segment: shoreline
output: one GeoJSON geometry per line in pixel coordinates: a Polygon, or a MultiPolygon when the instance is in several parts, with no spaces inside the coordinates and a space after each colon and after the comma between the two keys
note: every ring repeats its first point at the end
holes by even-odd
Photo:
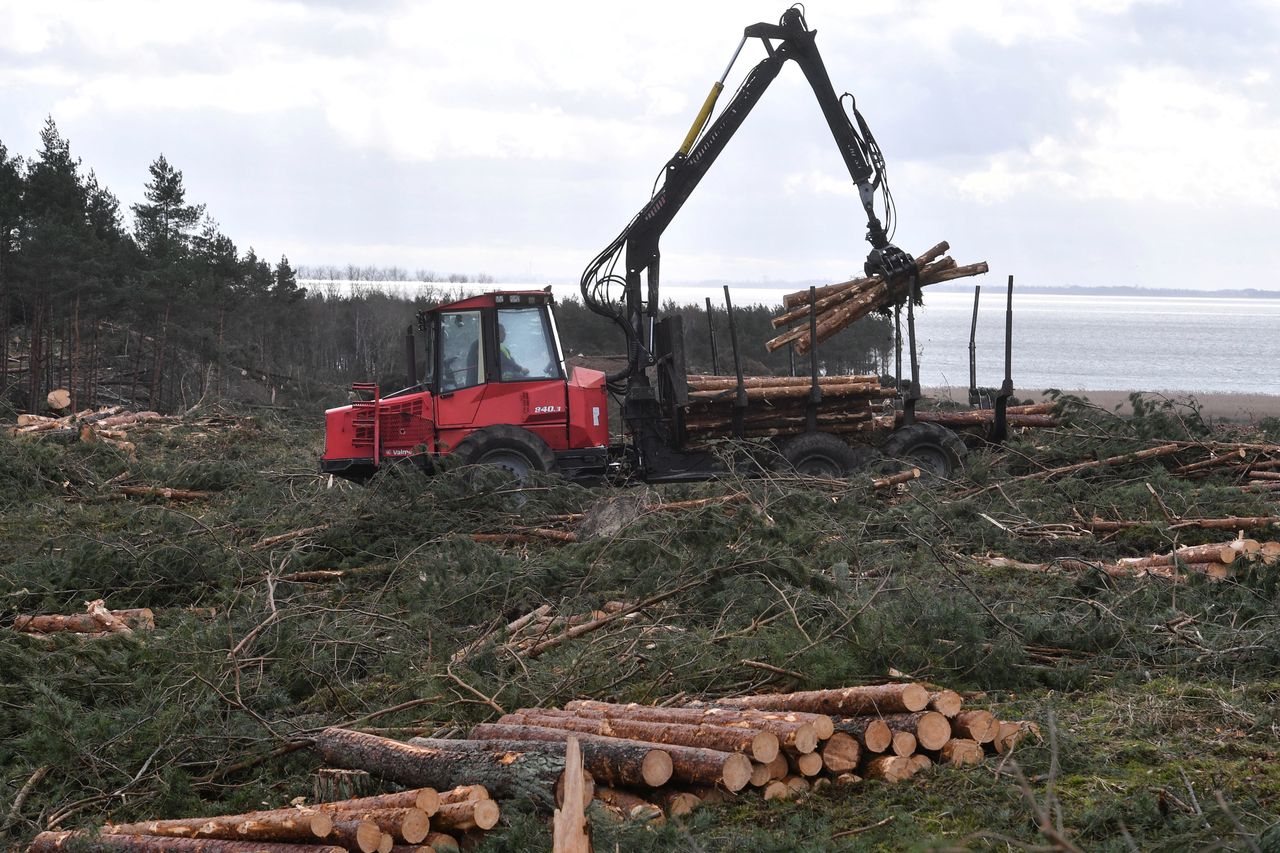
{"type": "MultiPolygon", "coordinates": [[[[1148,398],[1178,401],[1196,401],[1206,419],[1236,423],[1255,423],[1264,418],[1280,418],[1280,395],[1221,392],[1204,393],[1169,391],[1143,391],[1148,398]]],[[[1086,398],[1099,407],[1124,414],[1133,413],[1129,401],[1130,390],[1060,389],[1063,393],[1086,398]]],[[[950,400],[967,405],[968,388],[944,387],[923,388],[924,396],[950,400]]],[[[1014,396],[1021,400],[1030,399],[1034,402],[1045,400],[1044,391],[1015,388],[1014,396]]]]}

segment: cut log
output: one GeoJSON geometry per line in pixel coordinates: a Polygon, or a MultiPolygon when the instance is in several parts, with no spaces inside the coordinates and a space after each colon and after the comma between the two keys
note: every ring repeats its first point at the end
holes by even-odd
{"type": "Polygon", "coordinates": [[[794,791],[785,781],[779,780],[775,780],[768,783],[763,790],[762,795],[764,800],[782,800],[791,799],[794,795],[794,791]]]}
{"type": "Polygon", "coordinates": [[[789,762],[797,775],[807,777],[817,776],[822,771],[824,764],[822,755],[815,752],[800,754],[789,754],[789,762]]]}
{"type": "Polygon", "coordinates": [[[665,815],[661,808],[633,794],[621,790],[605,787],[601,787],[596,789],[596,798],[618,811],[624,819],[659,823],[665,820],[665,815]]]}
{"type": "Polygon", "coordinates": [[[912,771],[912,775],[925,771],[932,767],[933,761],[929,756],[922,753],[918,753],[908,758],[911,765],[912,771]]]}
{"type": "Polygon", "coordinates": [[[383,794],[331,802],[320,802],[311,807],[324,812],[353,811],[371,811],[383,809],[398,809],[409,808],[421,811],[429,817],[435,814],[441,802],[441,795],[434,789],[428,787],[387,794],[383,794]]]}
{"type": "MultiPolygon", "coordinates": [[[[589,770],[595,766],[597,760],[605,761],[608,757],[597,759],[597,749],[605,756],[616,746],[626,746],[631,748],[660,749],[671,759],[671,780],[688,785],[723,785],[730,791],[739,791],[748,784],[752,773],[750,758],[741,754],[709,749],[593,735],[580,733],[578,737],[589,770]]],[[[556,742],[564,742],[575,733],[566,729],[535,726],[496,724],[483,724],[473,728],[469,735],[476,740],[506,739],[556,742]]]]}
{"type": "Polygon", "coordinates": [[[434,853],[459,853],[461,848],[457,839],[452,835],[445,833],[433,831],[425,838],[425,843],[430,846],[434,853]]]}
{"type": "MultiPolygon", "coordinates": [[[[744,376],[743,381],[744,388],[787,387],[801,386],[807,389],[813,384],[809,376],[744,376]]],[[[737,389],[737,376],[703,375],[690,375],[688,379],[689,389],[703,391],[737,389]]],[[[820,376],[818,380],[819,387],[852,383],[861,384],[879,384],[879,377],[875,375],[842,375],[820,376]]]]}
{"type": "Polygon", "coordinates": [[[898,731],[893,734],[891,746],[891,751],[894,755],[906,758],[915,754],[917,746],[917,738],[913,733],[906,731],[898,731]]]}
{"type": "Polygon", "coordinates": [[[702,804],[701,798],[695,794],[687,791],[669,790],[655,792],[655,797],[657,804],[663,807],[669,818],[686,816],[702,804]]]}
{"type": "Polygon", "coordinates": [[[1040,732],[1039,728],[1034,722],[1028,721],[999,722],[999,733],[991,744],[997,753],[1003,754],[1012,750],[1022,739],[1031,734],[1038,736],[1040,732]]]}
{"type": "Polygon", "coordinates": [[[406,786],[450,789],[463,784],[482,783],[492,796],[503,799],[523,799],[545,808],[550,807],[556,782],[563,770],[563,755],[550,754],[544,751],[510,752],[473,746],[419,747],[376,736],[339,728],[328,728],[316,738],[315,748],[326,762],[353,769],[361,769],[406,786]]]}
{"type": "MultiPolygon", "coordinates": [[[[30,633],[57,633],[61,632],[84,633],[97,633],[106,630],[110,620],[104,620],[100,614],[88,612],[83,614],[61,615],[19,615],[14,618],[13,626],[14,630],[30,633]]],[[[110,611],[106,611],[132,630],[150,630],[155,628],[154,612],[147,608],[110,611]]]]}
{"type": "Polygon", "coordinates": [[[778,734],[782,746],[796,749],[801,752],[811,752],[816,746],[816,740],[830,737],[834,729],[829,715],[794,712],[778,712],[749,709],[730,709],[717,706],[668,708],[630,704],[616,704],[576,699],[566,704],[565,711],[577,714],[648,721],[758,728],[778,734]],[[815,738],[813,747],[807,747],[809,736],[806,728],[811,729],[815,738]]]}
{"type": "Polygon", "coordinates": [[[752,762],[749,783],[752,787],[760,788],[765,786],[773,779],[771,771],[771,765],[757,762],[752,762]]]}
{"type": "Polygon", "coordinates": [[[64,411],[70,407],[71,397],[69,390],[63,388],[59,388],[48,392],[46,399],[49,409],[60,412],[64,411]]]}
{"type": "Polygon", "coordinates": [[[980,764],[984,757],[984,751],[980,745],[973,740],[962,738],[954,738],[941,749],[941,758],[944,763],[958,765],[980,764]]]}
{"type": "MultiPolygon", "coordinates": [[[[579,751],[590,773],[597,781],[606,785],[626,787],[639,786],[658,787],[667,783],[673,774],[673,763],[670,755],[657,745],[635,741],[620,741],[612,743],[601,740],[589,741],[588,735],[580,739],[579,751]]],[[[413,737],[408,743],[417,746],[435,747],[453,743],[469,743],[484,744],[483,748],[516,751],[540,750],[562,756],[566,754],[567,744],[574,737],[566,737],[562,743],[545,739],[521,740],[474,736],[472,741],[433,740],[413,737]]]]}
{"type": "Polygon", "coordinates": [[[824,766],[829,773],[836,774],[845,773],[857,768],[862,752],[858,742],[852,735],[842,732],[836,732],[822,745],[821,752],[824,766]]]}
{"type": "Polygon", "coordinates": [[[855,738],[863,749],[870,753],[882,753],[891,747],[893,732],[881,718],[870,716],[857,716],[853,717],[836,718],[834,722],[836,731],[845,733],[855,738]]]}
{"type": "Polygon", "coordinates": [[[770,777],[771,780],[779,780],[785,778],[789,773],[790,769],[785,754],[779,753],[768,765],[770,777]]]}
{"type": "Polygon", "coordinates": [[[911,714],[900,714],[886,715],[882,718],[894,733],[909,733],[914,735],[920,748],[931,750],[939,750],[952,736],[952,723],[947,717],[936,711],[922,711],[911,714]]]}
{"type": "Polygon", "coordinates": [[[828,690],[805,691],[783,694],[769,694],[723,699],[717,703],[728,707],[767,710],[791,710],[834,715],[849,715],[912,712],[922,710],[928,705],[929,692],[919,684],[882,684],[876,685],[851,687],[828,690]]]}
{"type": "Polygon", "coordinates": [[[356,821],[372,823],[383,833],[391,837],[394,843],[416,844],[421,843],[430,830],[431,821],[427,813],[419,809],[410,807],[384,808],[373,810],[358,808],[335,808],[327,812],[336,822],[347,821],[356,821]]]}
{"type": "MultiPolygon", "coordinates": [[[[572,737],[567,741],[564,774],[560,784],[565,793],[563,805],[555,810],[553,817],[553,853],[591,853],[592,848],[589,827],[586,820],[583,798],[585,790],[582,758],[577,737],[572,737]]],[[[452,804],[446,808],[455,808],[452,804]]]]}
{"type": "Polygon", "coordinates": [[[945,689],[930,693],[930,700],[928,708],[939,713],[948,718],[953,718],[961,711],[963,704],[963,699],[959,693],[945,689]]]}
{"type": "Polygon", "coordinates": [[[583,733],[648,741],[657,744],[670,744],[744,753],[759,761],[769,761],[778,755],[779,745],[777,735],[762,730],[680,724],[655,723],[632,720],[595,719],[572,716],[558,716],[541,713],[534,709],[524,712],[506,715],[500,719],[500,723],[562,728],[583,733]]]}
{"type": "Polygon", "coordinates": [[[979,744],[991,742],[995,737],[998,731],[998,723],[990,712],[982,710],[965,711],[958,715],[952,722],[953,733],[956,738],[972,740],[979,744]]]}
{"type": "Polygon", "coordinates": [[[116,835],[140,835],[176,838],[200,838],[261,841],[314,842],[329,835],[335,823],[330,815],[313,809],[275,809],[236,815],[164,820],[108,825],[103,828],[104,833],[116,835]]]}
{"type": "MultiPolygon", "coordinates": [[[[478,829],[487,830],[496,825],[500,817],[500,807],[496,801],[485,799],[443,804],[433,818],[433,824],[439,829],[460,830],[478,829]]],[[[580,808],[584,796],[589,797],[588,784],[580,778],[575,788],[578,792],[578,803],[580,808]]],[[[564,789],[566,798],[569,794],[568,789],[564,789]]]]}
{"type": "Polygon", "coordinates": [[[865,778],[878,779],[886,782],[895,783],[910,777],[915,772],[910,759],[894,755],[876,757],[867,762],[864,769],[865,778]]]}
{"type": "Polygon", "coordinates": [[[28,853],[58,853],[65,850],[74,850],[80,853],[348,853],[343,847],[313,844],[267,843],[256,841],[165,837],[103,833],[96,835],[81,831],[40,832],[27,848],[28,853]]]}
{"type": "Polygon", "coordinates": [[[384,843],[390,840],[376,824],[362,819],[336,819],[333,823],[329,838],[349,850],[361,853],[382,853],[382,846],[392,846],[384,843]]]}
{"type": "Polygon", "coordinates": [[[791,775],[782,780],[791,789],[794,795],[800,795],[806,793],[811,790],[811,785],[810,781],[802,776],[791,775]]]}
{"type": "Polygon", "coordinates": [[[492,798],[486,788],[481,785],[460,785],[448,791],[440,792],[438,796],[438,805],[475,800],[490,799],[492,798]]]}

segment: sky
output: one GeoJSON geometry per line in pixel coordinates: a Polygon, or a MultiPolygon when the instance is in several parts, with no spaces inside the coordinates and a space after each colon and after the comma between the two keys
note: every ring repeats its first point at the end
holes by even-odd
{"type": "MultiPolygon", "coordinates": [[[[748,23],[777,20],[785,1],[483,2],[222,0],[219,4],[149,0],[0,0],[0,139],[13,153],[33,154],[45,116],[52,116],[78,156],[128,205],[140,201],[150,162],[161,153],[184,174],[187,191],[241,247],[308,265],[374,265],[570,284],[643,204],[748,23]]],[[[811,0],[805,9],[837,91],[851,91],[884,151],[898,212],[897,243],[911,253],[948,239],[958,263],[987,259],[994,275],[1015,274],[1023,284],[1280,289],[1280,5],[1280,0],[825,0],[811,0]]],[[[865,221],[847,173],[800,70],[786,67],[662,239],[663,277],[670,284],[717,279],[753,284],[843,279],[863,266],[865,221]]],[[[764,52],[750,42],[729,77],[726,95],[764,52]]]]}

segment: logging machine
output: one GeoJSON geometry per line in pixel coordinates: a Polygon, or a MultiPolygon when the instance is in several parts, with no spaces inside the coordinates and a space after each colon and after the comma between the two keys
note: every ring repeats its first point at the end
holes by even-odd
{"type": "MultiPolygon", "coordinates": [[[[586,306],[618,324],[626,340],[626,364],[616,373],[566,367],[557,334],[550,290],[488,293],[418,313],[418,327],[426,336],[426,375],[419,382],[413,329],[408,334],[410,387],[383,398],[374,384],[355,385],[352,405],[328,410],[322,471],[362,480],[387,462],[410,461],[430,469],[443,456],[452,455],[467,463],[499,465],[522,477],[537,469],[592,480],[620,470],[650,482],[707,479],[722,469],[713,454],[692,445],[683,417],[689,401],[680,316],[659,318],[660,237],[786,63],[795,61],[809,83],[857,192],[866,219],[867,273],[908,283],[908,308],[918,293],[916,262],[891,242],[894,211],[882,153],[850,93],[837,97],[800,6],[786,10],[777,24],[759,23],[747,27],[727,67],[713,86],[678,150],[663,168],[662,184],[625,228],[587,267],[579,283],[586,306]],[[726,79],[748,40],[759,40],[767,56],[746,74],[736,93],[712,119],[726,79]],[[608,398],[618,400],[627,442],[610,445],[608,398]]],[[[914,422],[914,404],[920,394],[912,322],[910,379],[902,387],[902,423],[881,448],[945,476],[958,466],[966,448],[957,436],[941,425],[914,422]]],[[[869,458],[838,436],[816,430],[815,412],[820,399],[816,345],[811,351],[808,429],[778,440],[781,459],[803,471],[845,476],[869,458]]],[[[747,406],[730,304],[729,320],[737,380],[733,430],[740,436],[747,406]]],[[[997,404],[997,424],[1012,387],[1008,378],[997,404]]]]}

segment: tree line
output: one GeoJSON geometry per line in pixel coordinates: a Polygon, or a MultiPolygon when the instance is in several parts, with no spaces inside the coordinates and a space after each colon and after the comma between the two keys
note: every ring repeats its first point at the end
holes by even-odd
{"type": "MultiPolygon", "coordinates": [[[[179,412],[210,400],[229,399],[260,404],[319,403],[339,400],[353,381],[376,381],[389,390],[407,383],[403,336],[416,311],[493,285],[492,276],[352,265],[294,268],[285,254],[272,263],[251,247],[241,250],[202,205],[188,199],[181,172],[161,154],[151,163],[141,200],[123,211],[118,197],[81,163],[50,117],[41,130],[39,150],[28,159],[11,153],[0,139],[0,406],[39,412],[50,389],[67,388],[75,409],[108,403],[179,412]],[[408,292],[406,281],[436,283],[408,292]]],[[[820,347],[824,373],[884,372],[891,367],[892,326],[882,318],[868,318],[820,347]]],[[[559,324],[566,355],[608,356],[622,353],[622,336],[614,325],[571,298],[557,303],[559,324]]],[[[774,306],[752,305],[734,310],[740,357],[746,373],[786,373],[789,368],[787,351],[767,354],[761,343],[775,333],[769,322],[774,306]]],[[[707,373],[713,368],[707,318],[704,307],[668,305],[666,310],[683,313],[690,370],[707,373]]],[[[720,372],[732,372],[727,319],[722,308],[713,311],[720,372]]],[[[807,373],[807,357],[796,366],[807,373]]]]}

